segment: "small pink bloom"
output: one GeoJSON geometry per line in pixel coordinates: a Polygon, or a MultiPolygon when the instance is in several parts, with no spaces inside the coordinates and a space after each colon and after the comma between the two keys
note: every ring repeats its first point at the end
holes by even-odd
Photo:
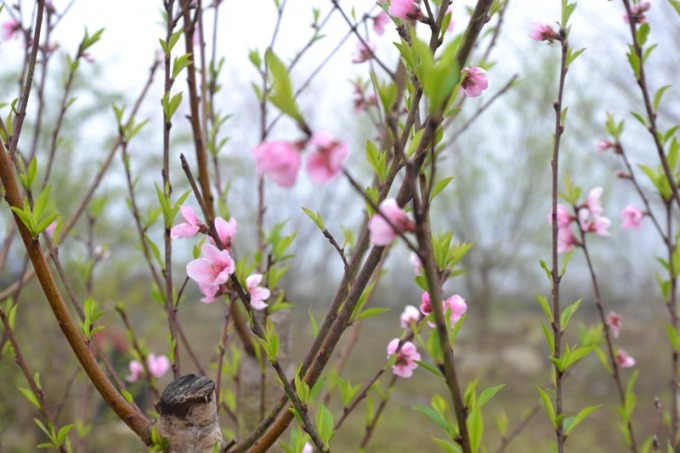
{"type": "Polygon", "coordinates": [[[2,22],[3,35],[2,39],[5,41],[11,40],[13,37],[18,36],[20,31],[22,30],[21,25],[16,19],[11,19],[3,23],[2,22]]]}
{"type": "MultiPolygon", "coordinates": [[[[464,299],[458,295],[454,295],[442,302],[442,308],[445,315],[448,310],[450,310],[450,325],[454,326],[457,322],[467,310],[467,306],[464,299]]],[[[424,292],[421,298],[422,303],[419,310],[427,317],[432,312],[432,308],[430,296],[428,292],[424,292]]],[[[429,320],[428,323],[432,328],[437,325],[429,320]]]]}
{"type": "Polygon", "coordinates": [[[189,206],[180,206],[180,213],[185,219],[171,229],[171,238],[176,239],[193,237],[195,235],[200,231],[202,224],[200,220],[195,214],[193,209],[189,206]]]}
{"type": "Polygon", "coordinates": [[[597,146],[598,146],[598,150],[601,155],[605,150],[606,150],[614,146],[612,143],[606,140],[599,142],[597,146]]]}
{"type": "Polygon", "coordinates": [[[415,252],[411,252],[409,256],[409,260],[410,264],[414,267],[414,271],[416,275],[421,275],[421,269],[423,265],[420,259],[416,253],[415,252]]]}
{"type": "Polygon", "coordinates": [[[466,68],[460,73],[465,76],[460,87],[460,91],[465,93],[468,97],[477,97],[481,95],[483,91],[488,88],[488,80],[486,74],[485,76],[486,71],[478,67],[466,68]]]}
{"type": "Polygon", "coordinates": [[[161,377],[170,369],[171,365],[169,359],[165,355],[161,355],[157,357],[153,354],[149,354],[147,358],[147,364],[150,374],[155,377],[161,377]]]}
{"type": "Polygon", "coordinates": [[[575,245],[579,245],[578,241],[573,234],[572,229],[568,228],[560,228],[558,231],[558,254],[572,249],[575,245]]]}
{"type": "Polygon", "coordinates": [[[581,227],[585,232],[589,232],[594,233],[601,236],[610,236],[610,234],[607,230],[611,225],[611,221],[607,218],[599,216],[593,216],[592,222],[586,209],[580,209],[579,215],[581,227]]]}
{"type": "Polygon", "coordinates": [[[304,447],[301,453],[314,453],[314,450],[312,445],[308,442],[306,442],[304,447]]]}
{"type": "Polygon", "coordinates": [[[623,368],[635,366],[636,362],[632,357],[627,354],[625,350],[619,348],[617,352],[616,362],[619,366],[623,368]]]}
{"type": "Polygon", "coordinates": [[[419,5],[414,2],[414,0],[392,0],[389,8],[388,12],[391,16],[403,19],[416,20],[420,19],[424,16],[420,9],[419,5]]]}
{"type": "Polygon", "coordinates": [[[546,40],[552,42],[552,40],[557,38],[558,36],[554,29],[548,24],[536,21],[530,23],[532,28],[528,34],[531,39],[538,41],[542,41],[546,40]]]}
{"type": "Polygon", "coordinates": [[[52,239],[54,238],[54,234],[56,230],[58,223],[57,221],[53,221],[45,230],[45,233],[50,237],[48,238],[52,239]]]}
{"type": "Polygon", "coordinates": [[[591,215],[595,218],[599,217],[603,211],[601,200],[602,191],[604,190],[599,186],[594,188],[590,191],[586,203],[582,206],[589,211],[591,215]]]}
{"type": "Polygon", "coordinates": [[[592,221],[585,210],[581,210],[579,215],[581,224],[581,226],[585,232],[594,233],[601,236],[610,236],[608,229],[611,225],[611,221],[605,217],[595,217],[592,221]]]}
{"type": "Polygon", "coordinates": [[[651,7],[651,1],[643,1],[638,5],[631,5],[631,16],[630,18],[628,14],[624,14],[623,18],[625,23],[627,24],[631,22],[631,18],[633,23],[642,24],[647,22],[646,15],[645,17],[644,12],[648,11],[651,7]]]}
{"type": "Polygon", "coordinates": [[[382,246],[389,245],[397,236],[397,234],[392,226],[393,224],[399,232],[412,231],[415,226],[414,222],[410,220],[398,205],[395,199],[387,199],[382,202],[379,207],[381,213],[390,221],[392,225],[385,220],[379,213],[374,214],[369,221],[368,225],[370,232],[370,240],[375,245],[382,246]]]}
{"type": "Polygon", "coordinates": [[[199,290],[205,297],[199,300],[202,302],[205,303],[211,303],[218,299],[216,298],[223,293],[223,289],[221,284],[211,284],[203,283],[199,285],[199,290]]]}
{"type": "Polygon", "coordinates": [[[331,180],[342,172],[342,163],[346,159],[348,152],[347,145],[343,142],[337,140],[331,134],[321,131],[314,133],[308,143],[311,152],[307,159],[307,163],[306,168],[310,178],[315,184],[322,184],[331,180]]]}
{"type": "Polygon", "coordinates": [[[259,286],[262,280],[263,276],[260,274],[254,274],[247,277],[246,282],[251,298],[251,307],[257,310],[262,310],[269,305],[263,301],[269,298],[271,294],[269,289],[259,286]]]}
{"type": "MultiPolygon", "coordinates": [[[[557,222],[558,228],[568,228],[571,222],[575,219],[569,212],[567,208],[561,204],[557,204],[557,222]]],[[[552,212],[548,216],[548,221],[552,226],[552,212]]]]}
{"type": "Polygon", "coordinates": [[[360,82],[354,82],[354,97],[353,101],[354,103],[355,113],[358,113],[367,108],[367,105],[364,97],[363,88],[360,82]]]}
{"type": "Polygon", "coordinates": [[[210,285],[220,285],[226,283],[229,277],[235,271],[235,264],[228,250],[221,251],[211,244],[204,243],[201,248],[202,257],[194,260],[186,265],[187,275],[194,280],[201,286],[206,287],[210,285]]]}
{"type": "Polygon", "coordinates": [[[358,64],[372,59],[375,51],[375,46],[373,43],[366,41],[366,44],[360,40],[357,44],[357,49],[352,58],[352,63],[358,64]]]}
{"type": "Polygon", "coordinates": [[[420,310],[423,315],[428,316],[432,313],[432,308],[430,296],[428,292],[424,292],[421,297],[421,301],[420,310]]]}
{"type": "Polygon", "coordinates": [[[612,311],[608,314],[607,323],[611,330],[614,338],[619,338],[619,333],[621,326],[621,316],[612,311]]]}
{"type": "MultiPolygon", "coordinates": [[[[237,229],[237,223],[235,218],[231,218],[228,222],[221,217],[217,217],[215,220],[215,228],[218,236],[223,245],[228,249],[231,245],[237,229]]],[[[214,241],[211,236],[209,241],[215,245],[214,241]]]]}
{"type": "Polygon", "coordinates": [[[90,63],[94,63],[96,61],[94,57],[91,54],[87,53],[83,53],[82,56],[84,59],[90,63]]]}
{"type": "Polygon", "coordinates": [[[294,185],[300,164],[300,157],[299,153],[291,143],[283,141],[275,141],[271,142],[263,142],[251,151],[257,162],[257,176],[266,175],[274,182],[281,187],[290,187],[294,185]]]}
{"type": "Polygon", "coordinates": [[[400,317],[400,323],[402,328],[407,329],[411,328],[411,323],[417,324],[420,318],[420,313],[417,307],[411,305],[407,305],[402,313],[400,317]]]}
{"type": "Polygon", "coordinates": [[[622,229],[634,229],[637,231],[639,231],[642,225],[643,219],[645,214],[643,212],[633,205],[627,205],[623,210],[620,215],[621,219],[623,220],[623,224],[621,226],[622,229]]]}
{"type": "Polygon", "coordinates": [[[129,369],[131,374],[125,379],[129,382],[135,382],[143,375],[144,371],[143,365],[139,362],[133,359],[129,364],[129,369]]]}
{"type": "Polygon", "coordinates": [[[411,342],[405,342],[398,353],[397,350],[401,339],[395,337],[387,346],[388,360],[396,351],[397,355],[396,363],[392,367],[393,373],[398,376],[405,378],[408,378],[412,376],[413,372],[419,365],[415,362],[416,360],[420,361],[421,357],[417,350],[416,346],[411,342]]]}
{"type": "Polygon", "coordinates": [[[385,12],[381,10],[379,14],[373,17],[373,28],[376,33],[381,36],[384,34],[386,25],[390,24],[390,19],[385,12]]]}

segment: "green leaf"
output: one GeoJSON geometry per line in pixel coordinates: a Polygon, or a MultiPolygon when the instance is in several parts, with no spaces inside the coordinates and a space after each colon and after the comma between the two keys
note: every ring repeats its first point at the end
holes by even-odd
{"type": "Polygon", "coordinates": [[[388,308],[368,308],[360,313],[354,320],[354,322],[371,317],[390,311],[390,309],[388,308]]]}
{"type": "Polygon", "coordinates": [[[36,198],[34,202],[33,209],[33,225],[39,225],[40,221],[47,206],[51,189],[51,185],[48,185],[36,198]]]}
{"type": "Polygon", "coordinates": [[[585,357],[597,348],[594,346],[590,347],[585,347],[579,348],[572,350],[568,357],[565,357],[565,361],[563,363],[564,366],[561,371],[566,371],[568,368],[579,360],[585,357]]]}
{"type": "Polygon", "coordinates": [[[477,407],[471,411],[466,421],[467,427],[468,429],[471,447],[471,451],[474,453],[478,452],[482,440],[484,428],[482,415],[480,409],[477,407]]]}
{"type": "Polygon", "coordinates": [[[310,209],[303,207],[302,208],[302,209],[321,231],[325,231],[325,226],[322,219],[320,214],[317,212],[315,215],[310,209]]]}
{"type": "Polygon", "coordinates": [[[563,260],[561,271],[561,275],[563,276],[566,272],[566,269],[572,255],[572,253],[574,249],[572,249],[568,251],[563,260]]]}
{"type": "Polygon", "coordinates": [[[265,60],[273,79],[272,86],[272,92],[269,96],[269,101],[285,114],[289,116],[299,123],[304,121],[302,116],[295,101],[292,86],[286,66],[281,61],[274,53],[271,49],[268,49],[265,55],[265,60]]]}
{"type": "Polygon", "coordinates": [[[587,416],[602,406],[593,406],[584,409],[579,412],[573,421],[567,429],[565,425],[566,430],[565,434],[568,435],[574,430],[576,426],[582,422],[587,416]]]}
{"type": "Polygon", "coordinates": [[[62,445],[68,434],[70,430],[74,428],[75,427],[74,423],[69,425],[63,426],[59,431],[57,437],[58,445],[62,445]]]}
{"type": "Polygon", "coordinates": [[[122,395],[128,403],[132,403],[133,399],[133,397],[131,393],[127,391],[123,390],[121,393],[122,395]]]}
{"type": "Polygon", "coordinates": [[[168,52],[166,52],[166,55],[169,55],[181,36],[184,30],[183,28],[180,28],[177,32],[173,33],[169,39],[168,52]]]}
{"type": "Polygon", "coordinates": [[[21,391],[24,396],[37,408],[35,409],[41,410],[41,407],[37,397],[33,391],[29,389],[18,387],[19,391],[21,391]]]}
{"type": "Polygon", "coordinates": [[[319,329],[316,321],[311,311],[308,311],[309,316],[311,321],[314,333],[314,337],[316,338],[319,332],[319,329]]]}
{"type": "Polygon", "coordinates": [[[431,199],[430,198],[431,202],[438,194],[444,190],[454,177],[448,177],[439,181],[435,186],[432,192],[431,199]]]}
{"type": "Polygon", "coordinates": [[[541,296],[537,293],[534,293],[546,316],[551,323],[554,321],[553,315],[550,307],[545,297],[541,296]]]}
{"type": "Polygon", "coordinates": [[[329,448],[329,443],[333,433],[333,428],[334,422],[332,413],[327,409],[323,403],[320,403],[317,410],[316,419],[317,430],[325,448],[329,448]]]}
{"type": "Polygon", "coordinates": [[[666,327],[667,333],[671,343],[674,352],[676,352],[680,351],[680,336],[679,336],[677,331],[673,326],[672,324],[667,324],[666,327]]]}
{"type": "Polygon", "coordinates": [[[497,386],[488,388],[483,391],[480,395],[477,400],[477,408],[481,409],[497,392],[505,386],[505,383],[497,386]]]}
{"type": "Polygon", "coordinates": [[[420,405],[413,405],[412,408],[428,417],[444,430],[451,439],[453,439],[454,433],[453,427],[451,425],[441,414],[432,408],[420,405]]]}
{"type": "MultiPolygon", "coordinates": [[[[663,95],[667,89],[671,87],[671,85],[667,85],[662,87],[656,92],[656,93],[654,97],[653,104],[654,111],[656,112],[658,109],[659,104],[663,95]]],[[[642,25],[649,25],[646,23],[642,25]]]]}
{"type": "Polygon", "coordinates": [[[449,453],[462,453],[462,451],[459,446],[449,441],[438,439],[431,439],[449,453]]]}
{"type": "Polygon", "coordinates": [[[445,378],[444,377],[440,370],[434,365],[427,362],[422,361],[418,360],[413,361],[418,364],[420,366],[431,372],[433,374],[441,378],[445,378]]]}
{"type": "Polygon", "coordinates": [[[640,46],[641,47],[643,47],[646,42],[651,29],[649,23],[642,23],[637,31],[637,39],[640,46]]]}
{"type": "Polygon", "coordinates": [[[572,315],[576,312],[582,301],[582,299],[580,299],[565,309],[564,310],[561,315],[561,328],[563,332],[566,330],[566,327],[572,315]]]}
{"type": "Polygon", "coordinates": [[[185,54],[175,58],[173,62],[172,79],[175,79],[183,69],[194,63],[190,59],[192,55],[190,52],[185,54]]]}
{"type": "Polygon", "coordinates": [[[539,391],[545,407],[551,421],[556,429],[558,427],[555,416],[554,407],[550,398],[550,396],[539,387],[537,387],[538,391],[539,391]]]}
{"type": "Polygon", "coordinates": [[[157,261],[161,269],[164,269],[164,265],[159,248],[156,245],[150,238],[146,233],[145,235],[146,241],[153,254],[157,261]]]}

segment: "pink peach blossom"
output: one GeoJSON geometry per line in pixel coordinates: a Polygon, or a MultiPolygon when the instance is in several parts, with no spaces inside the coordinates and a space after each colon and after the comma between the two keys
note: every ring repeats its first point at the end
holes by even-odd
{"type": "MultiPolygon", "coordinates": [[[[229,248],[231,245],[237,229],[237,222],[235,218],[231,218],[228,222],[220,216],[215,219],[215,229],[220,240],[225,247],[229,248]]],[[[215,242],[211,236],[209,241],[215,245],[215,242]]]]}
{"type": "Polygon", "coordinates": [[[617,352],[616,361],[619,367],[625,368],[634,366],[636,363],[635,359],[627,354],[625,350],[619,348],[617,352]]]}
{"type": "Polygon", "coordinates": [[[409,256],[409,263],[414,267],[414,271],[416,275],[421,275],[421,269],[423,265],[420,259],[416,253],[415,252],[411,252],[409,256]]]}
{"type": "MultiPolygon", "coordinates": [[[[568,228],[570,224],[575,218],[569,213],[568,208],[561,204],[557,204],[557,222],[558,228],[568,228]]],[[[548,221],[552,226],[552,212],[548,216],[548,221]]]]}
{"type": "Polygon", "coordinates": [[[11,19],[3,23],[2,22],[3,35],[2,39],[6,41],[11,40],[13,37],[18,36],[20,31],[22,30],[21,25],[16,19],[11,19]]]}
{"type": "Polygon", "coordinates": [[[54,238],[54,234],[56,230],[58,223],[57,221],[53,221],[44,231],[48,236],[51,240],[52,239],[54,238]]]}
{"type": "Polygon", "coordinates": [[[200,299],[201,302],[206,303],[211,303],[215,301],[219,295],[223,294],[223,290],[221,284],[199,283],[199,290],[205,297],[200,299]]]}
{"type": "Polygon", "coordinates": [[[610,236],[610,233],[606,230],[611,226],[611,222],[607,217],[597,216],[593,215],[592,221],[586,209],[581,209],[579,212],[579,219],[581,224],[581,228],[586,232],[590,232],[602,236],[610,236]]]}
{"type": "Polygon", "coordinates": [[[201,247],[202,257],[189,262],[186,267],[188,276],[199,284],[199,287],[207,288],[211,285],[220,285],[226,283],[230,275],[234,272],[235,264],[228,250],[221,251],[211,244],[205,243],[201,247]]]}
{"type": "Polygon", "coordinates": [[[421,357],[417,350],[416,346],[412,342],[406,341],[398,352],[400,340],[399,338],[395,338],[387,345],[388,360],[396,351],[397,359],[392,368],[394,374],[404,378],[408,378],[412,376],[413,372],[419,365],[415,362],[416,360],[420,361],[421,357]]]}
{"type": "Polygon", "coordinates": [[[307,159],[307,163],[306,168],[310,178],[315,184],[322,184],[331,180],[342,172],[342,163],[346,159],[348,152],[347,144],[338,140],[330,134],[326,132],[321,131],[314,133],[308,143],[311,152],[307,159]]]}
{"type": "Polygon", "coordinates": [[[602,140],[604,141],[599,142],[597,146],[598,146],[598,152],[601,154],[606,150],[614,146],[614,144],[606,140],[602,140]]]}
{"type": "Polygon", "coordinates": [[[129,364],[129,369],[131,374],[125,379],[129,382],[136,382],[144,373],[144,367],[139,361],[133,360],[129,364]]]}
{"type": "Polygon", "coordinates": [[[488,88],[488,80],[486,75],[486,71],[478,67],[466,68],[460,73],[465,76],[460,87],[460,91],[470,97],[477,97],[481,95],[483,91],[488,88]]]}
{"type": "Polygon", "coordinates": [[[400,323],[402,328],[407,329],[411,328],[411,323],[417,324],[420,318],[420,314],[419,309],[412,305],[407,305],[404,310],[400,316],[400,323]]]}
{"type": "Polygon", "coordinates": [[[381,36],[384,34],[386,25],[390,24],[390,18],[385,12],[381,10],[381,12],[372,18],[373,20],[373,28],[376,33],[381,36]]]}
{"type": "Polygon", "coordinates": [[[420,19],[424,16],[418,4],[413,1],[415,0],[392,0],[389,8],[388,12],[391,16],[403,19],[416,20],[420,19]]]}
{"type": "Polygon", "coordinates": [[[314,453],[314,450],[312,444],[308,442],[306,442],[301,453],[314,453]]]}
{"type": "MultiPolygon", "coordinates": [[[[636,5],[631,5],[631,11],[633,22],[634,23],[642,24],[647,22],[647,17],[643,14],[651,8],[651,2],[645,0],[636,5]]],[[[631,18],[628,14],[624,14],[623,18],[625,23],[627,24],[631,22],[631,18]]]]}
{"type": "Polygon", "coordinates": [[[558,254],[572,249],[576,245],[580,244],[574,235],[570,228],[560,228],[558,231],[558,254]]]}
{"type": "Polygon", "coordinates": [[[246,282],[251,298],[251,307],[257,310],[262,310],[269,305],[263,301],[269,298],[271,293],[269,289],[259,286],[262,280],[263,276],[260,274],[253,274],[246,278],[246,282]]]}
{"type": "Polygon", "coordinates": [[[399,232],[412,231],[415,225],[406,215],[398,205],[395,199],[387,199],[382,202],[379,207],[380,212],[390,221],[392,225],[385,220],[379,213],[374,214],[369,221],[368,226],[370,233],[370,240],[375,245],[382,246],[389,245],[397,236],[392,224],[399,232]]]}
{"type": "Polygon", "coordinates": [[[558,36],[554,29],[549,25],[545,23],[536,21],[532,21],[530,24],[532,28],[528,34],[530,38],[536,41],[542,41],[546,40],[552,42],[552,40],[557,38],[558,36]]]}
{"type": "MultiPolygon", "coordinates": [[[[467,310],[467,306],[465,302],[465,299],[458,295],[454,295],[442,302],[442,308],[445,315],[448,310],[450,310],[450,325],[454,326],[457,322],[467,310]]],[[[432,312],[432,308],[430,296],[428,292],[424,292],[421,298],[422,303],[419,310],[427,317],[432,312]]],[[[435,328],[436,324],[428,319],[428,325],[435,328]]]]}
{"type": "Polygon", "coordinates": [[[602,187],[598,186],[592,189],[589,193],[587,200],[583,207],[589,211],[591,215],[595,218],[599,217],[603,211],[601,199],[602,191],[603,191],[602,187]]]}
{"type": "Polygon", "coordinates": [[[171,364],[168,358],[163,354],[157,357],[152,353],[147,356],[147,364],[150,374],[155,377],[160,377],[164,375],[170,368],[171,364]]]}
{"type": "Polygon", "coordinates": [[[291,143],[284,141],[275,141],[271,142],[263,142],[251,151],[257,162],[257,172],[258,176],[265,175],[275,183],[281,187],[292,187],[295,183],[297,174],[300,164],[300,157],[299,153],[291,143]]]}
{"type": "Polygon", "coordinates": [[[621,316],[612,311],[609,314],[607,320],[607,324],[610,328],[615,339],[619,337],[619,333],[621,326],[621,316]]]}
{"type": "Polygon", "coordinates": [[[171,229],[171,238],[176,239],[193,237],[195,235],[200,231],[202,224],[200,220],[195,214],[194,210],[189,206],[180,206],[180,213],[185,219],[171,229]]]}
{"type": "Polygon", "coordinates": [[[357,44],[357,51],[353,54],[352,63],[359,64],[372,59],[375,51],[375,45],[365,40],[366,44],[360,40],[357,44]]]}
{"type": "Polygon", "coordinates": [[[623,220],[623,224],[621,226],[622,229],[634,229],[637,231],[641,230],[643,219],[646,214],[633,205],[627,205],[622,211],[620,215],[621,219],[623,220]]]}

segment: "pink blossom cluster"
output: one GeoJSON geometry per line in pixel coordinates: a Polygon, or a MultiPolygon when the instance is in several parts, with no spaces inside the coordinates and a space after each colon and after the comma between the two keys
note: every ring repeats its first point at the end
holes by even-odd
{"type": "Polygon", "coordinates": [[[532,28],[528,34],[530,38],[536,41],[549,41],[550,43],[559,37],[556,31],[549,25],[542,22],[534,21],[530,23],[532,28]]]}
{"type": "MultiPolygon", "coordinates": [[[[467,306],[464,298],[459,295],[454,295],[442,302],[442,308],[445,315],[450,310],[450,324],[452,328],[455,325],[467,311],[467,306]]],[[[430,296],[428,292],[424,292],[421,297],[421,301],[420,310],[423,315],[428,316],[433,312],[430,296]]],[[[428,319],[428,325],[434,327],[437,325],[428,319]]]]}
{"type": "Polygon", "coordinates": [[[362,41],[357,41],[357,48],[354,54],[353,53],[352,63],[357,64],[365,62],[373,58],[376,48],[375,44],[374,44],[369,41],[366,40],[362,41]]]}
{"type": "MultiPolygon", "coordinates": [[[[614,338],[618,338],[622,323],[622,319],[621,316],[612,311],[609,314],[606,321],[607,325],[611,331],[614,338]]],[[[615,360],[618,366],[625,368],[634,366],[636,362],[633,357],[629,356],[625,350],[618,348],[616,355],[615,360]]]]}
{"type": "Polygon", "coordinates": [[[3,34],[2,37],[3,41],[7,41],[12,39],[16,36],[20,35],[22,29],[21,25],[16,19],[11,19],[2,23],[3,34]]]}
{"type": "Polygon", "coordinates": [[[622,229],[633,229],[637,231],[641,229],[644,217],[646,214],[635,206],[633,205],[628,205],[621,211],[620,217],[623,222],[621,226],[622,229]]]}
{"type": "Polygon", "coordinates": [[[385,27],[390,23],[390,18],[385,12],[381,10],[380,13],[372,17],[373,23],[373,28],[375,32],[379,35],[383,35],[385,31],[385,27]]]}
{"type": "Polygon", "coordinates": [[[395,375],[405,378],[408,378],[412,376],[413,372],[419,365],[414,361],[420,361],[421,357],[413,343],[408,341],[404,342],[400,350],[399,347],[401,341],[398,337],[389,342],[387,349],[387,358],[389,358],[396,353],[397,357],[395,364],[392,366],[392,370],[395,375]]]}
{"type": "Polygon", "coordinates": [[[625,23],[643,24],[647,22],[647,19],[644,13],[651,8],[651,2],[646,0],[642,0],[639,4],[635,5],[631,5],[631,15],[624,14],[623,19],[625,23]]]}
{"type": "Polygon", "coordinates": [[[380,213],[374,214],[370,219],[368,225],[370,235],[370,239],[373,244],[379,246],[385,246],[389,244],[398,236],[398,232],[405,233],[403,232],[413,231],[415,224],[403,211],[398,205],[395,199],[385,199],[379,206],[380,213]]]}
{"type": "MultiPolygon", "coordinates": [[[[571,249],[580,243],[573,233],[571,226],[572,222],[577,221],[584,233],[594,233],[601,236],[608,236],[611,234],[607,231],[612,222],[607,218],[602,216],[603,211],[601,201],[602,187],[595,187],[590,192],[585,203],[578,208],[578,217],[571,215],[566,206],[558,204],[556,214],[558,230],[558,252],[561,253],[571,249]]],[[[548,214],[548,222],[552,225],[552,214],[548,214]]]]}
{"type": "MultiPolygon", "coordinates": [[[[170,369],[171,365],[169,359],[164,355],[156,356],[152,353],[147,356],[147,367],[151,375],[155,377],[161,377],[170,369]]],[[[126,379],[130,382],[135,382],[144,375],[144,368],[143,364],[136,360],[132,360],[129,364],[130,375],[126,379]]]]}
{"type": "Polygon", "coordinates": [[[353,98],[355,114],[368,109],[368,108],[372,106],[378,106],[377,97],[375,93],[370,94],[367,99],[361,81],[356,81],[354,84],[354,100],[353,98]]]}
{"type": "MultiPolygon", "coordinates": [[[[300,151],[301,145],[279,140],[280,141],[264,142],[251,151],[256,160],[258,176],[265,175],[280,187],[290,187],[295,184],[299,168],[301,164],[300,151]]],[[[313,134],[311,138],[306,144],[309,154],[306,167],[310,179],[317,184],[323,184],[333,179],[342,172],[342,164],[347,157],[348,151],[347,145],[327,132],[320,131],[313,134]]]]}
{"type": "Polygon", "coordinates": [[[466,68],[461,71],[463,78],[460,88],[460,92],[470,97],[477,97],[481,95],[483,91],[488,88],[488,80],[484,69],[477,67],[466,68]]]}
{"type": "Polygon", "coordinates": [[[424,17],[419,5],[413,0],[392,0],[389,7],[388,12],[391,16],[402,19],[409,20],[418,20],[424,17]]]}

